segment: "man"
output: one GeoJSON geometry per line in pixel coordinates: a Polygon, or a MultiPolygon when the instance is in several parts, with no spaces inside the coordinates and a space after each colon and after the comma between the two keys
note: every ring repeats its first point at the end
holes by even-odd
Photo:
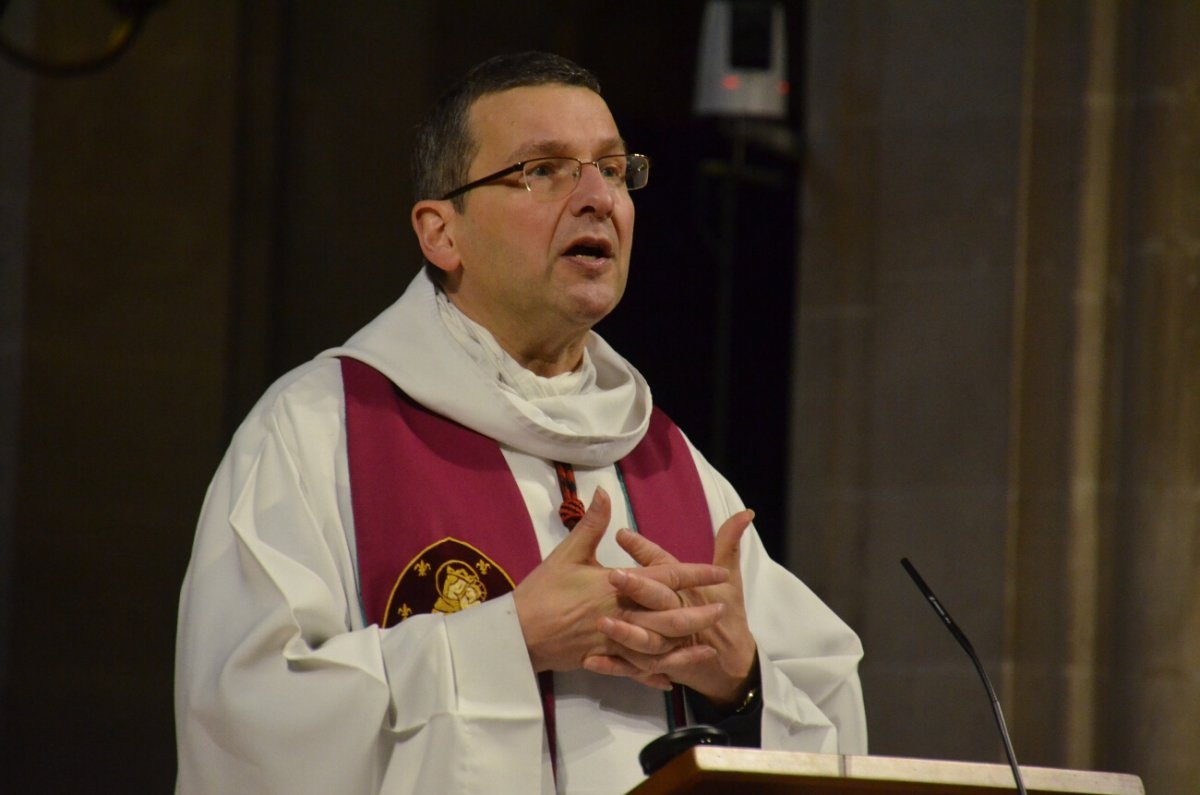
{"type": "Polygon", "coordinates": [[[864,753],[866,736],[857,668],[860,642],[807,588],[767,557],[735,492],[652,404],[642,377],[590,330],[621,298],[628,274],[634,217],[629,191],[645,185],[649,159],[628,152],[592,74],[557,56],[527,52],[478,65],[440,101],[417,137],[412,223],[427,264],[400,300],[348,342],[283,378],[269,390],[237,433],[208,493],[181,601],[176,694],[180,792],[625,792],[643,778],[637,753],[677,722],[700,718],[727,728],[737,741],[779,749],[864,753]]]}

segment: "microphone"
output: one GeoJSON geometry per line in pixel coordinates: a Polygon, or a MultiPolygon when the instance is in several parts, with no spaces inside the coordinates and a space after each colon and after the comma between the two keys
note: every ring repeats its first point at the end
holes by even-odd
{"type": "Polygon", "coordinates": [[[1026,791],[1015,754],[998,699],[986,671],[968,639],[941,604],[924,580],[907,558],[902,558],[901,563],[916,585],[942,621],[972,661],[983,683],[991,702],[992,709],[1003,743],[1009,764],[1012,770],[1018,792],[1022,795],[1026,795],[1026,791]]]}

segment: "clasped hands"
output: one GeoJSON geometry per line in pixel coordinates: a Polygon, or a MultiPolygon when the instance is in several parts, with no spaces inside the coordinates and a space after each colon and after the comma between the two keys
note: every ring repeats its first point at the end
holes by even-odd
{"type": "Polygon", "coordinates": [[[598,488],[586,513],[567,538],[515,588],[514,600],[534,671],[584,669],[603,674],[628,677],[650,687],[668,691],[673,683],[685,684],[719,706],[733,703],[740,698],[755,661],[756,648],[746,620],[739,555],[739,543],[754,514],[741,510],[723,523],[716,535],[713,564],[683,564],[653,542],[624,528],[617,533],[616,542],[640,565],[629,569],[609,569],[596,562],[596,549],[610,521],[611,503],[607,493],[598,488]]]}

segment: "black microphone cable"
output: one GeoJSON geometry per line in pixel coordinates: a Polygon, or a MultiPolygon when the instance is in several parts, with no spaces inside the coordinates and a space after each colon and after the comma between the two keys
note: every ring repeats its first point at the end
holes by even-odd
{"type": "Polygon", "coordinates": [[[902,558],[900,562],[939,617],[970,658],[979,674],[989,697],[996,722],[1000,732],[1006,754],[1020,795],[1026,795],[1026,791],[998,698],[981,662],[968,639],[941,604],[933,592],[907,558],[902,558]]]}

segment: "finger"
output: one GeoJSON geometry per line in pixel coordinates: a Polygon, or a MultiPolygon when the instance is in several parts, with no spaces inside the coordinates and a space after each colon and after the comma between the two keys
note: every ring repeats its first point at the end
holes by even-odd
{"type": "Polygon", "coordinates": [[[650,658],[651,663],[644,666],[647,671],[653,673],[664,673],[669,675],[675,671],[680,671],[709,662],[718,656],[718,652],[714,647],[704,644],[697,644],[678,648],[664,655],[650,658]]]}
{"type": "Polygon", "coordinates": [[[650,610],[668,610],[680,607],[682,600],[673,588],[652,578],[638,576],[626,570],[617,569],[609,572],[608,577],[609,582],[619,594],[650,610]]]}
{"type": "Polygon", "coordinates": [[[751,510],[743,510],[729,517],[720,527],[714,541],[714,564],[725,568],[731,571],[740,571],[740,541],[753,520],[755,513],[751,510]]]}
{"type": "Polygon", "coordinates": [[[556,547],[547,559],[577,562],[588,562],[593,559],[598,545],[608,527],[611,513],[611,501],[606,491],[597,486],[590,504],[584,515],[563,541],[556,547]]]}
{"type": "Polygon", "coordinates": [[[585,657],[582,663],[583,668],[595,673],[611,676],[619,676],[631,679],[648,687],[669,692],[672,688],[671,680],[665,674],[648,674],[620,657],[603,655],[585,657]]]}
{"type": "Polygon", "coordinates": [[[672,672],[685,672],[692,667],[710,662],[717,655],[717,651],[711,646],[700,644],[679,648],[665,655],[642,655],[631,650],[622,649],[617,653],[584,657],[581,666],[596,673],[633,678],[662,676],[673,679],[672,672]]]}
{"type": "Polygon", "coordinates": [[[664,674],[639,674],[628,677],[631,679],[648,687],[668,692],[673,689],[673,684],[669,677],[664,674]]]}
{"type": "Polygon", "coordinates": [[[711,627],[719,621],[725,609],[723,603],[710,604],[667,611],[639,611],[626,613],[626,618],[603,617],[597,620],[597,627],[601,633],[623,646],[644,654],[663,654],[679,646],[681,642],[711,627]]]}
{"type": "Polygon", "coordinates": [[[609,572],[609,582],[623,596],[648,609],[655,610],[665,610],[677,608],[682,600],[676,592],[684,589],[724,583],[729,579],[729,572],[724,568],[707,564],[670,564],[632,570],[616,569],[609,572]]]}
{"type": "Polygon", "coordinates": [[[617,544],[641,566],[649,566],[668,563],[678,563],[677,559],[661,547],[643,536],[628,529],[621,529],[616,535],[617,544]]]}
{"type": "Polygon", "coordinates": [[[629,666],[627,676],[633,676],[636,669],[642,675],[664,675],[676,680],[675,672],[683,673],[696,666],[709,663],[718,655],[714,647],[702,644],[679,647],[662,655],[648,655],[623,647],[611,650],[607,657],[619,659],[629,666]]]}

